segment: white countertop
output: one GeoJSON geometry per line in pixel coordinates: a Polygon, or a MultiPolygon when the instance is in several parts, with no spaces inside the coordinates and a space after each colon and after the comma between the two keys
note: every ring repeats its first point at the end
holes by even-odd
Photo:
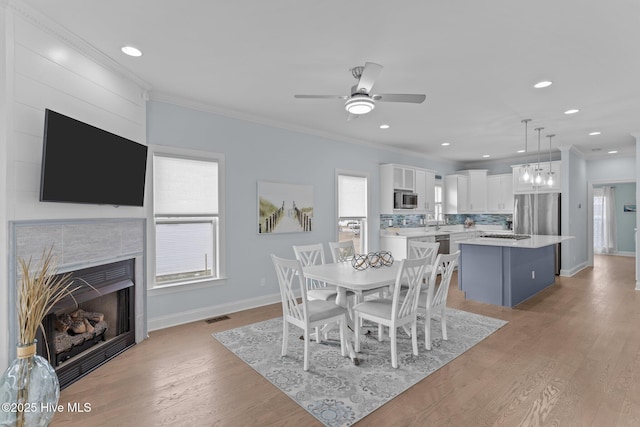
{"type": "Polygon", "coordinates": [[[502,226],[496,225],[482,225],[466,228],[462,225],[447,225],[439,227],[439,230],[435,230],[435,227],[400,228],[393,228],[393,232],[386,229],[380,231],[380,236],[383,237],[408,238],[417,237],[425,237],[458,233],[474,232],[478,231],[482,232],[501,233],[513,233],[513,230],[504,230],[502,226]]]}
{"type": "Polygon", "coordinates": [[[514,239],[488,238],[484,238],[480,237],[466,240],[459,241],[458,244],[467,244],[487,246],[494,246],[511,247],[535,249],[556,244],[566,240],[575,238],[575,236],[563,236],[541,235],[532,235],[531,238],[518,240],[514,239]]]}

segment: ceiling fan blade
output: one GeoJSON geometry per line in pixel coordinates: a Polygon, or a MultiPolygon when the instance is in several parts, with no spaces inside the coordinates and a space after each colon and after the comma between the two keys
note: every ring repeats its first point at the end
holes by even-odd
{"type": "Polygon", "coordinates": [[[377,94],[372,96],[375,101],[388,102],[395,102],[418,103],[422,103],[426,99],[426,95],[422,94],[377,94]]]}
{"type": "Polygon", "coordinates": [[[363,93],[370,93],[375,82],[379,76],[384,66],[370,62],[366,62],[358,83],[356,88],[358,92],[363,93]]]}
{"type": "Polygon", "coordinates": [[[303,95],[298,94],[294,95],[295,98],[304,99],[343,99],[345,100],[349,98],[348,96],[344,95],[303,95]]]}

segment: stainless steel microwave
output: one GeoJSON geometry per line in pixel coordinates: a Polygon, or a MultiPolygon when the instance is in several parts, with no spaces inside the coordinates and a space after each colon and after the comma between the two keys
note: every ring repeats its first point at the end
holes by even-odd
{"type": "Polygon", "coordinates": [[[417,208],[418,204],[418,195],[415,193],[406,191],[402,191],[394,190],[394,209],[413,209],[417,208]]]}

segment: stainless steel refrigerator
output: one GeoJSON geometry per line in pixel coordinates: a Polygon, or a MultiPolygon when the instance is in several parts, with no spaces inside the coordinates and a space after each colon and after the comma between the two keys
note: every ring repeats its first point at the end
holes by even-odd
{"type": "MultiPolygon", "coordinates": [[[[513,222],[514,233],[519,234],[552,235],[561,235],[560,223],[561,219],[560,193],[537,193],[535,194],[523,194],[515,195],[513,222]]],[[[556,244],[556,261],[555,265],[556,275],[560,273],[560,244],[556,244]]]]}

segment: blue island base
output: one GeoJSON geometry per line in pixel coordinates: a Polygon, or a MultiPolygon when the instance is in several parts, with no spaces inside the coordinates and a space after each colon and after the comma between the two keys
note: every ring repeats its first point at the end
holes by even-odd
{"type": "Polygon", "coordinates": [[[502,246],[486,246],[460,243],[461,252],[458,273],[458,281],[460,289],[465,292],[466,299],[497,305],[512,307],[526,300],[555,283],[555,246],[551,245],[533,249],[502,246]]]}

